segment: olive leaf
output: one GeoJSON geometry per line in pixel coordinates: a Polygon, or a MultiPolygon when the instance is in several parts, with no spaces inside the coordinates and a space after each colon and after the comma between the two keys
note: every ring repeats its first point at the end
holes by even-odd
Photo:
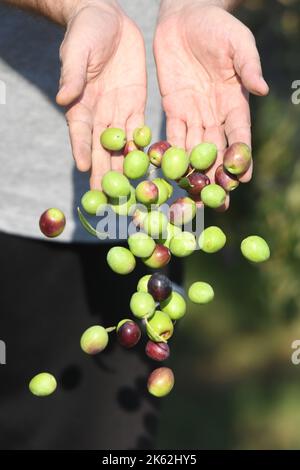
{"type": "Polygon", "coordinates": [[[79,219],[82,225],[86,231],[95,237],[99,238],[100,233],[90,224],[81,211],[79,207],[77,207],[77,211],[78,213],[79,219]]]}
{"type": "Polygon", "coordinates": [[[194,186],[192,185],[191,185],[188,178],[186,177],[182,177],[179,181],[179,185],[182,189],[186,189],[186,190],[191,188],[194,186]]]}
{"type": "Polygon", "coordinates": [[[160,342],[167,343],[167,341],[161,336],[157,333],[155,331],[149,323],[147,318],[145,318],[145,320],[146,326],[149,331],[155,342],[160,342]]]}

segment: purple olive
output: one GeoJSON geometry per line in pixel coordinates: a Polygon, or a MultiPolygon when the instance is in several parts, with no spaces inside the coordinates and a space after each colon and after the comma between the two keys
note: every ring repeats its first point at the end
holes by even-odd
{"type": "Polygon", "coordinates": [[[120,322],[117,328],[118,342],[124,347],[129,349],[130,348],[134,347],[139,341],[141,337],[141,331],[138,325],[134,321],[126,320],[120,322]]]}
{"type": "Polygon", "coordinates": [[[187,224],[193,220],[196,214],[196,206],[195,201],[188,197],[182,197],[184,198],[179,198],[175,201],[173,203],[170,207],[169,212],[169,218],[171,223],[177,225],[182,225],[187,224]]]}
{"type": "Polygon", "coordinates": [[[150,257],[148,258],[143,258],[143,261],[145,265],[153,269],[159,269],[167,265],[169,262],[171,258],[171,254],[169,249],[165,246],[161,244],[157,244],[154,251],[150,257]]]}
{"type": "Polygon", "coordinates": [[[159,196],[159,190],[157,186],[152,181],[146,180],[138,184],[136,188],[136,200],[142,204],[147,205],[156,204],[158,200],[159,196]]]}
{"type": "Polygon", "coordinates": [[[204,187],[210,184],[210,180],[208,176],[202,173],[198,172],[192,172],[194,173],[190,174],[187,178],[191,187],[189,188],[188,189],[189,194],[194,196],[198,196],[201,192],[204,187]]]}
{"type": "Polygon", "coordinates": [[[137,150],[139,150],[139,147],[135,144],[136,143],[132,140],[129,141],[128,140],[125,146],[123,151],[124,157],[128,155],[131,152],[137,150]]]}
{"type": "Polygon", "coordinates": [[[239,182],[235,176],[227,172],[227,170],[222,166],[224,165],[220,165],[217,169],[215,173],[215,180],[217,184],[221,186],[224,190],[228,192],[232,191],[238,187],[239,183],[239,182]]]}
{"type": "Polygon", "coordinates": [[[148,390],[150,394],[156,397],[164,397],[170,393],[174,385],[175,380],[174,379],[174,375],[171,369],[166,367],[160,367],[162,368],[155,369],[150,375],[148,379],[148,390]]]}
{"type": "Polygon", "coordinates": [[[244,143],[237,142],[231,145],[226,151],[224,155],[224,167],[229,173],[234,175],[239,176],[246,172],[250,168],[252,160],[252,156],[250,147],[244,143]]]}
{"type": "Polygon", "coordinates": [[[66,224],[66,220],[64,215],[62,211],[56,208],[52,208],[47,210],[41,215],[39,223],[40,229],[45,236],[49,238],[53,238],[58,237],[62,233],[64,229],[66,224]]]}
{"type": "Polygon", "coordinates": [[[160,302],[164,301],[165,300],[171,295],[172,291],[172,284],[168,277],[161,273],[156,272],[152,275],[148,282],[148,292],[151,294],[155,301],[160,302]]]}
{"type": "Polygon", "coordinates": [[[194,171],[196,172],[191,173],[187,178],[189,185],[187,189],[188,192],[191,196],[196,197],[200,197],[201,192],[204,187],[210,184],[210,180],[208,176],[202,173],[198,172],[194,171]]]}
{"type": "Polygon", "coordinates": [[[138,207],[140,208],[136,208],[132,214],[129,215],[132,215],[132,220],[135,226],[139,228],[143,228],[145,218],[148,213],[149,212],[145,209],[147,208],[138,207]]]}
{"type": "Polygon", "coordinates": [[[161,165],[162,158],[164,154],[171,146],[167,141],[159,141],[150,146],[148,150],[148,155],[150,159],[151,163],[157,167],[160,167],[161,165]]]}
{"type": "Polygon", "coordinates": [[[149,358],[159,362],[163,361],[168,359],[170,354],[170,349],[167,343],[157,343],[150,340],[146,343],[146,347],[145,351],[147,355],[149,358]]]}

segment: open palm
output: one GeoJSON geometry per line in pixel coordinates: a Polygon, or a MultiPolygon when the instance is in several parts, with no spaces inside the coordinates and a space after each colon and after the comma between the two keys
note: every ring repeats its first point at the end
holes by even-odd
{"type": "Polygon", "coordinates": [[[100,146],[100,135],[107,126],[124,128],[130,139],[134,129],[143,124],[146,98],[146,76],[145,53],[143,38],[137,26],[120,10],[115,11],[105,10],[96,6],[88,6],[80,11],[70,22],[61,50],[62,69],[61,80],[61,87],[57,97],[58,104],[67,107],[66,117],[68,122],[73,153],[78,169],[82,171],[88,171],[91,167],[91,188],[100,188],[102,176],[110,169],[122,170],[123,160],[122,156],[113,156],[100,146]]]}
{"type": "MultiPolygon", "coordinates": [[[[213,6],[200,6],[195,4],[178,12],[166,14],[158,24],[154,44],[154,51],[163,105],[167,118],[167,136],[171,143],[189,150],[195,145],[203,141],[216,143],[219,149],[218,159],[210,174],[213,180],[215,168],[222,162],[223,152],[227,145],[239,141],[251,144],[250,115],[248,100],[248,91],[262,96],[268,92],[268,87],[262,77],[260,62],[253,35],[240,21],[221,8],[213,6]]],[[[251,176],[252,168],[243,176],[242,181],[248,181],[251,176]]]]}

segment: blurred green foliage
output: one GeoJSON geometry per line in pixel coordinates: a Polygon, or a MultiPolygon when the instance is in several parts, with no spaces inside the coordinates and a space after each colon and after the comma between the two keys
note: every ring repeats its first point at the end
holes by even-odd
{"type": "Polygon", "coordinates": [[[270,95],[266,98],[251,98],[255,170],[252,182],[239,188],[233,195],[229,212],[225,214],[206,213],[206,225],[215,224],[221,226],[228,235],[228,247],[216,255],[197,254],[185,261],[185,276],[186,288],[197,279],[213,284],[216,296],[214,302],[204,307],[190,305],[189,313],[178,329],[178,333],[172,343],[172,364],[177,381],[175,390],[163,403],[163,414],[157,448],[162,449],[291,449],[300,448],[300,368],[291,363],[291,343],[300,336],[300,105],[291,104],[292,82],[300,79],[300,0],[248,0],[237,14],[254,32],[261,55],[265,76],[270,86],[270,95]],[[239,250],[240,241],[249,234],[259,234],[269,242],[272,252],[271,261],[254,267],[243,259],[239,250]]]}

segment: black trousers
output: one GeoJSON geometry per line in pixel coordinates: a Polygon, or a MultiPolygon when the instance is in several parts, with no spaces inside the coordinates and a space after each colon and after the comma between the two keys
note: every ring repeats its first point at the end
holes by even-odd
{"type": "MultiPolygon", "coordinates": [[[[86,356],[79,347],[80,336],[85,329],[94,324],[101,324],[106,327],[115,325],[122,318],[130,318],[129,301],[139,279],[147,271],[141,263],[131,275],[122,277],[111,272],[106,263],[107,245],[67,245],[27,239],[0,234],[0,339],[6,343],[6,365],[0,365],[0,449],[12,450],[21,449],[152,449],[157,424],[159,401],[149,396],[146,389],[147,375],[156,365],[148,361],[144,356],[145,337],[136,349],[128,351],[119,347],[113,332],[107,350],[95,357],[86,356]],[[33,397],[28,390],[28,381],[40,371],[48,371],[54,374],[58,380],[58,389],[54,395],[44,398],[33,397]]],[[[174,278],[178,270],[174,265],[171,270],[174,278]]]]}

